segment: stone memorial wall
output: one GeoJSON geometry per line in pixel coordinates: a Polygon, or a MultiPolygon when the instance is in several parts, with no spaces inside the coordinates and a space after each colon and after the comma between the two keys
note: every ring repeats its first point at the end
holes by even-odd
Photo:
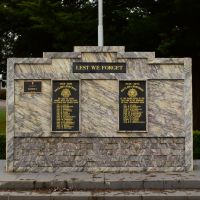
{"type": "Polygon", "coordinates": [[[192,145],[192,91],[191,58],[155,58],[154,52],[126,52],[122,46],[98,47],[74,47],[74,52],[58,53],[44,53],[43,58],[8,58],[7,79],[7,171],[22,171],[37,172],[46,171],[50,172],[87,171],[112,171],[116,172],[123,171],[189,171],[193,169],[192,145]]]}

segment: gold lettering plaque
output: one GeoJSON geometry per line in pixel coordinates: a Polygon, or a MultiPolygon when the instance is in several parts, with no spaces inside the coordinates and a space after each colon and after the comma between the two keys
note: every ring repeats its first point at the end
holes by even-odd
{"type": "Polygon", "coordinates": [[[52,107],[52,131],[79,131],[79,81],[53,81],[53,86],[52,107]]]}
{"type": "Polygon", "coordinates": [[[146,81],[120,81],[119,84],[119,130],[124,131],[146,131],[146,81]]]}

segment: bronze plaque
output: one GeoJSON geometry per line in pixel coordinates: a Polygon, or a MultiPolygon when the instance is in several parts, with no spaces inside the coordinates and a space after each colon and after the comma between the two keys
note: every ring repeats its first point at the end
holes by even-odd
{"type": "Polygon", "coordinates": [[[52,131],[79,131],[79,81],[68,81],[63,80],[65,81],[53,81],[53,87],[52,106],[52,131]]]}
{"type": "Polygon", "coordinates": [[[119,130],[122,131],[146,131],[146,81],[120,81],[119,84],[119,130]]]}
{"type": "Polygon", "coordinates": [[[42,82],[40,81],[24,81],[24,92],[29,93],[40,93],[41,92],[42,82]]]}

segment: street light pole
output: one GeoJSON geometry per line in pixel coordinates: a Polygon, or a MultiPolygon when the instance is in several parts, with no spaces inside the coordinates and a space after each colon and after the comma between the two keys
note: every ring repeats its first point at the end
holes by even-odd
{"type": "Polygon", "coordinates": [[[104,45],[103,42],[104,44],[103,31],[103,0],[98,0],[98,46],[102,46],[104,45]]]}

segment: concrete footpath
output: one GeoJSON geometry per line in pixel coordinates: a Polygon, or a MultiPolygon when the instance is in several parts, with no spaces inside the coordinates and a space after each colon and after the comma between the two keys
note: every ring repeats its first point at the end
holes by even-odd
{"type": "Polygon", "coordinates": [[[194,171],[189,173],[174,172],[162,173],[96,173],[77,172],[69,173],[5,173],[5,161],[0,161],[0,200],[21,199],[19,200],[28,199],[46,199],[50,200],[57,199],[111,199],[135,199],[139,200],[174,199],[196,199],[200,200],[200,161],[195,161],[194,171]]]}

